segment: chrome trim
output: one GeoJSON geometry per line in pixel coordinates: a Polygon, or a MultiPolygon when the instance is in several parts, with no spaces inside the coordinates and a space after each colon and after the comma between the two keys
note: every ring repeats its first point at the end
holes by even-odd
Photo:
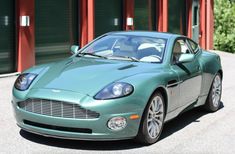
{"type": "Polygon", "coordinates": [[[20,109],[24,111],[33,113],[41,115],[45,115],[47,116],[63,118],[78,119],[94,119],[99,118],[100,114],[94,111],[89,110],[84,108],[78,104],[68,102],[52,100],[43,99],[33,98],[26,99],[28,100],[18,102],[17,105],[19,108],[20,109]]]}
{"type": "Polygon", "coordinates": [[[180,81],[170,84],[169,83],[166,87],[168,88],[176,86],[179,84],[183,83],[182,79],[181,81],[180,81]]]}

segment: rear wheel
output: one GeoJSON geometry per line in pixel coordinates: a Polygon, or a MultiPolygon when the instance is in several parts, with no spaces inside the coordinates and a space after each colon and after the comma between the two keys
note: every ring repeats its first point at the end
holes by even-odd
{"type": "Polygon", "coordinates": [[[205,105],[206,110],[211,111],[209,112],[214,112],[218,110],[221,104],[221,100],[222,88],[222,80],[220,74],[217,74],[215,77],[211,86],[209,94],[206,102],[205,105]]]}
{"type": "Polygon", "coordinates": [[[165,112],[165,104],[164,99],[161,93],[160,92],[156,92],[151,98],[148,103],[144,112],[139,130],[138,134],[136,138],[138,142],[140,142],[144,144],[152,144],[156,142],[160,136],[161,134],[164,122],[165,112]]]}

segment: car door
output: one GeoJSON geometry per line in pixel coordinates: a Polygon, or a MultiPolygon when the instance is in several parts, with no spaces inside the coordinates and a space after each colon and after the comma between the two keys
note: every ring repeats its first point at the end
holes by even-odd
{"type": "Polygon", "coordinates": [[[175,41],[173,48],[172,55],[172,69],[178,74],[179,80],[180,92],[180,96],[179,94],[180,100],[179,105],[182,106],[186,106],[196,101],[200,93],[202,77],[201,73],[201,69],[198,60],[197,56],[195,56],[193,60],[189,62],[185,63],[181,63],[177,62],[178,58],[183,54],[194,54],[191,47],[188,46],[190,45],[188,42],[186,38],[180,38],[175,41]]]}

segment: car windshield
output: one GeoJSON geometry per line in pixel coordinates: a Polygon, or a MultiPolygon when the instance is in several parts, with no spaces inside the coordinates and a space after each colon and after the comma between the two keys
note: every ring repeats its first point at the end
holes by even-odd
{"type": "Polygon", "coordinates": [[[138,36],[128,35],[118,35],[112,34],[114,35],[106,35],[102,37],[95,41],[85,48],[79,53],[79,55],[88,56],[94,56],[98,58],[116,59],[123,60],[127,60],[139,62],[153,62],[158,63],[162,62],[166,44],[166,39],[153,37],[138,36]]]}

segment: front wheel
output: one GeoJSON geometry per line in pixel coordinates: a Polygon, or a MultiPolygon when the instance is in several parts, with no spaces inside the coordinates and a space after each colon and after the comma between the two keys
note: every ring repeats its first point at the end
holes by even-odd
{"type": "Polygon", "coordinates": [[[138,134],[136,138],[137,141],[147,145],[155,143],[157,141],[161,134],[164,122],[165,112],[165,104],[164,99],[161,93],[160,92],[156,92],[150,99],[145,109],[142,119],[138,134]]]}
{"type": "Polygon", "coordinates": [[[220,74],[217,74],[215,77],[211,86],[209,94],[205,104],[206,111],[207,110],[211,112],[214,112],[218,110],[221,104],[221,100],[222,88],[222,80],[220,74]]]}

